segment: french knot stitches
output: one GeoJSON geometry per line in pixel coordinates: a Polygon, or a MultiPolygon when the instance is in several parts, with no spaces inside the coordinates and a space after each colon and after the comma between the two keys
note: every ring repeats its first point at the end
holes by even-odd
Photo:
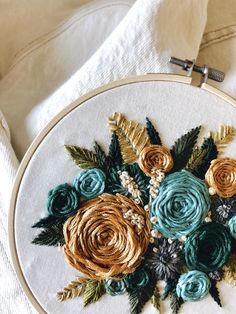
{"type": "Polygon", "coordinates": [[[166,238],[179,239],[189,234],[195,230],[201,225],[208,213],[210,206],[210,198],[206,184],[202,181],[186,170],[183,170],[169,175],[164,179],[160,187],[158,196],[153,200],[151,207],[151,216],[155,217],[156,223],[151,219],[153,223],[153,228],[159,230],[166,238]]]}
{"type": "Polygon", "coordinates": [[[156,172],[157,171],[161,171],[165,173],[170,171],[173,167],[173,159],[170,152],[166,147],[159,145],[151,145],[146,147],[145,147],[141,152],[139,156],[139,165],[142,170],[146,175],[151,176],[155,176],[156,172]]]}
{"type": "Polygon", "coordinates": [[[232,245],[232,239],[229,231],[226,227],[221,224],[212,222],[213,223],[208,223],[201,226],[193,233],[190,235],[184,244],[184,250],[185,260],[188,267],[190,269],[198,270],[206,272],[213,272],[217,270],[222,268],[227,262],[231,253],[232,245]]]}
{"type": "Polygon", "coordinates": [[[211,194],[214,194],[214,192],[221,197],[226,198],[234,196],[236,193],[236,160],[228,158],[219,158],[212,161],[210,167],[207,172],[205,176],[206,181],[209,185],[211,194]]]}
{"type": "Polygon", "coordinates": [[[64,233],[65,241],[64,252],[69,264],[90,278],[97,279],[106,279],[123,274],[132,273],[140,264],[148,246],[150,234],[147,212],[132,200],[122,195],[103,194],[96,198],[86,202],[76,215],[68,219],[64,226],[64,233]],[[123,209],[132,210],[144,218],[143,223],[143,228],[139,229],[128,220],[123,217],[123,209]]]}

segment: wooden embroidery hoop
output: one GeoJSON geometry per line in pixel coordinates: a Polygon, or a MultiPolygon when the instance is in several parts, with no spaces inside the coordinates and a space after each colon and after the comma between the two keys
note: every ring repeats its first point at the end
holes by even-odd
{"type": "MultiPolygon", "coordinates": [[[[136,76],[111,83],[88,93],[77,100],[68,106],[57,115],[51,121],[36,138],[29,148],[21,163],[21,164],[17,173],[11,197],[9,215],[9,237],[10,249],[13,263],[16,273],[26,295],[35,308],[40,313],[47,313],[31,290],[22,270],[18,256],[15,233],[15,209],[20,185],[25,172],[30,161],[36,150],[40,144],[50,132],[57,123],[80,105],[98,95],[125,85],[134,84],[145,82],[154,82],[158,84],[158,82],[165,82],[170,85],[173,82],[181,84],[191,85],[192,79],[191,77],[167,74],[146,74],[148,75],[136,76]]],[[[203,82],[201,89],[219,97],[223,101],[236,108],[236,101],[228,95],[217,89],[203,82]]]]}

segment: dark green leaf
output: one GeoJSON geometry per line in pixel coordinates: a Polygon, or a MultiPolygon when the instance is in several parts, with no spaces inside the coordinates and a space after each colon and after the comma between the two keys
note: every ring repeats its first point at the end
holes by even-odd
{"type": "Polygon", "coordinates": [[[102,148],[101,147],[96,141],[94,147],[94,148],[96,156],[98,168],[103,169],[104,169],[106,161],[106,155],[102,148]]]}
{"type": "Polygon", "coordinates": [[[175,291],[173,291],[172,293],[171,291],[170,298],[170,305],[172,312],[172,314],[177,314],[181,306],[184,302],[183,299],[178,297],[175,291]]]}
{"type": "Polygon", "coordinates": [[[143,288],[130,291],[129,292],[129,298],[130,310],[130,314],[139,314],[141,313],[144,306],[152,297],[153,296],[156,285],[156,281],[154,280],[150,280],[149,284],[143,288]]]}
{"type": "Polygon", "coordinates": [[[149,138],[151,144],[156,145],[162,145],[162,144],[159,134],[156,130],[151,122],[147,117],[146,120],[146,127],[149,138]]]}
{"type": "Polygon", "coordinates": [[[66,150],[67,150],[70,155],[70,156],[77,166],[78,165],[80,168],[85,169],[98,167],[98,163],[96,154],[93,152],[87,149],[78,147],[73,145],[65,145],[66,150]]]}
{"type": "Polygon", "coordinates": [[[65,243],[63,232],[63,224],[55,224],[57,225],[53,225],[48,228],[44,229],[40,234],[33,239],[32,243],[38,245],[55,246],[59,246],[57,245],[63,246],[65,243]]]}
{"type": "Polygon", "coordinates": [[[178,171],[182,169],[186,166],[188,161],[192,154],[194,146],[195,146],[200,130],[201,126],[193,129],[186,134],[179,138],[175,143],[171,150],[171,152],[174,162],[174,167],[172,170],[172,172],[178,171]]]}
{"type": "Polygon", "coordinates": [[[94,303],[100,299],[105,293],[106,292],[105,288],[104,281],[99,281],[91,279],[86,282],[86,286],[83,295],[83,303],[84,307],[88,306],[89,304],[94,303]]]}
{"type": "Polygon", "coordinates": [[[220,298],[219,291],[216,285],[216,282],[213,280],[211,280],[211,287],[209,291],[210,294],[217,304],[221,307],[222,307],[222,306],[220,298]]]}
{"type": "Polygon", "coordinates": [[[116,134],[114,133],[112,133],[110,146],[109,147],[109,151],[107,159],[108,165],[109,163],[109,168],[112,167],[114,167],[118,165],[121,165],[123,162],[120,146],[118,138],[116,134]]]}
{"type": "Polygon", "coordinates": [[[34,228],[47,228],[53,225],[64,222],[67,219],[65,218],[57,217],[50,215],[46,217],[41,219],[31,227],[34,228]]]}
{"type": "Polygon", "coordinates": [[[168,296],[169,294],[175,290],[178,280],[178,277],[177,279],[169,280],[167,280],[164,290],[164,291],[161,297],[161,300],[165,300],[168,296]]]}
{"type": "Polygon", "coordinates": [[[205,174],[210,166],[211,161],[217,158],[218,154],[217,147],[214,142],[214,140],[210,137],[205,139],[201,147],[202,152],[203,151],[205,150],[206,152],[204,155],[202,162],[193,172],[194,175],[204,180],[205,174]]]}

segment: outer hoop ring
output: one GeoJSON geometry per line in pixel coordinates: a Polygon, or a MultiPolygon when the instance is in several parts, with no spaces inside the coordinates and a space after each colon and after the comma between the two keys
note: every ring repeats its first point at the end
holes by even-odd
{"type": "MultiPolygon", "coordinates": [[[[19,188],[26,169],[34,153],[42,141],[58,122],[74,109],[90,99],[109,90],[125,85],[138,83],[141,82],[158,81],[175,82],[190,85],[191,83],[191,78],[185,76],[169,74],[146,74],[148,75],[135,76],[107,84],[88,93],[73,102],[54,117],[35,139],[27,151],[21,163],[16,175],[13,188],[10,202],[8,222],[8,227],[9,241],[11,256],[14,268],[21,285],[27,297],[38,313],[43,314],[47,314],[47,313],[32,292],[25,278],[21,268],[17,253],[15,237],[15,209],[19,188]]],[[[231,105],[236,108],[236,102],[233,98],[221,91],[205,83],[200,88],[217,96],[231,105]]]]}

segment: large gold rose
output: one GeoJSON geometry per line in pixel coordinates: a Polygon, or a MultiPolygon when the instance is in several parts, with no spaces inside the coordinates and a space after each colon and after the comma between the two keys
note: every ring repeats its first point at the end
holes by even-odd
{"type": "Polygon", "coordinates": [[[173,165],[173,160],[170,152],[166,147],[159,145],[151,145],[146,147],[141,151],[141,152],[139,156],[139,165],[142,170],[146,175],[151,176],[155,176],[156,171],[168,172],[172,169],[173,165]]]}
{"type": "Polygon", "coordinates": [[[225,198],[234,196],[236,193],[236,160],[228,158],[219,158],[212,161],[210,167],[207,172],[205,176],[206,181],[211,188],[221,197],[225,198]]]}
{"type": "Polygon", "coordinates": [[[141,262],[148,245],[150,237],[150,231],[148,215],[144,210],[133,201],[122,195],[103,194],[85,203],[83,207],[79,209],[76,215],[68,219],[64,226],[64,233],[65,241],[64,252],[69,264],[90,278],[99,279],[103,279],[133,272],[141,262]]]}

